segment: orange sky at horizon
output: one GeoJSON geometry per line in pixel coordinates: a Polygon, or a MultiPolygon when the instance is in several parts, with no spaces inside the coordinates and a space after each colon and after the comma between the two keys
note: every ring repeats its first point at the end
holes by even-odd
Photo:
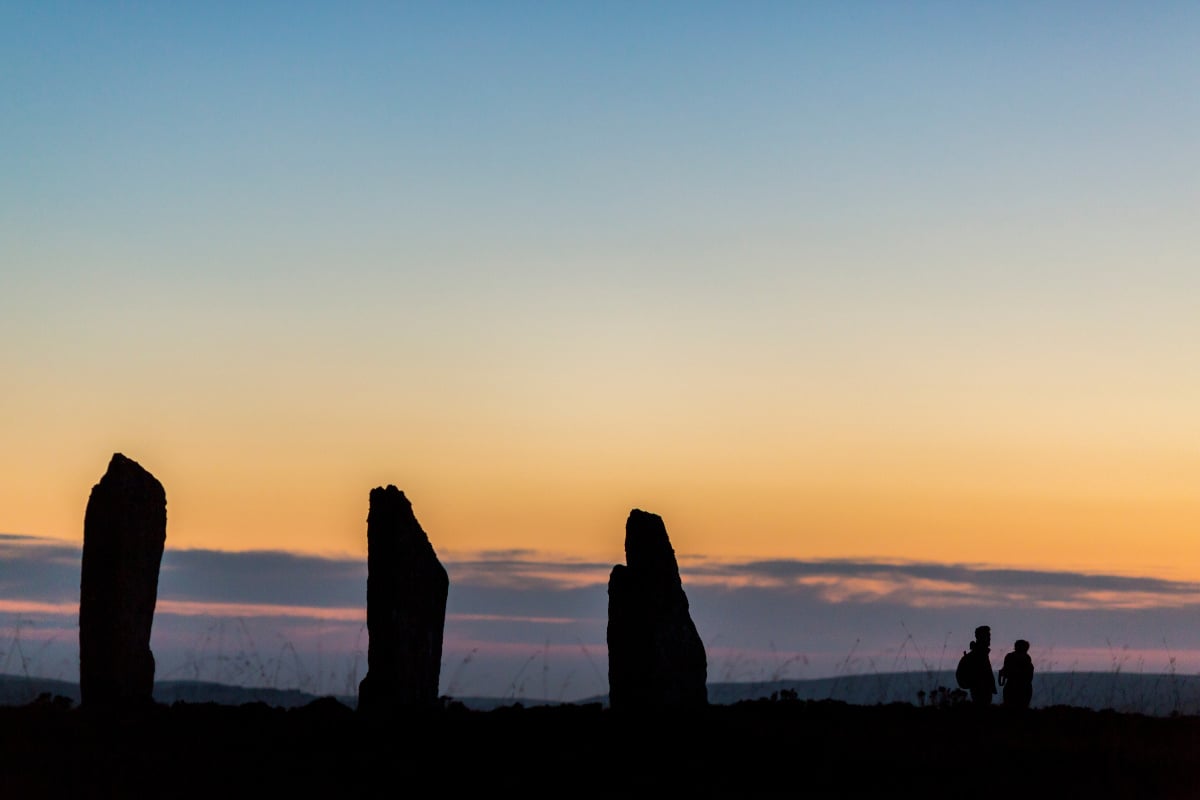
{"type": "MultiPolygon", "coordinates": [[[[736,469],[715,464],[733,451],[726,447],[707,457],[698,446],[678,454],[654,448],[619,472],[619,446],[597,461],[546,458],[550,468],[535,471],[529,463],[539,452],[478,460],[414,457],[412,463],[429,465],[419,471],[387,470],[381,458],[354,465],[348,448],[329,450],[303,463],[288,452],[218,463],[219,446],[193,450],[194,459],[156,447],[121,449],[164,482],[168,500],[168,547],[231,550],[278,550],[327,555],[365,555],[368,494],[372,487],[394,482],[406,493],[435,548],[443,554],[516,549],[613,563],[623,560],[624,520],[634,506],[662,515],[679,558],[876,558],[1156,576],[1176,580],[1200,580],[1200,558],[1193,539],[1200,526],[1200,499],[1192,489],[1200,479],[1200,456],[1161,449],[1076,446],[1072,448],[971,447],[959,441],[937,448],[892,440],[890,449],[830,438],[806,456],[796,446],[776,448],[757,460],[747,456],[736,469]]],[[[112,455],[77,450],[23,465],[0,479],[0,530],[80,542],[87,497],[112,455]]]]}

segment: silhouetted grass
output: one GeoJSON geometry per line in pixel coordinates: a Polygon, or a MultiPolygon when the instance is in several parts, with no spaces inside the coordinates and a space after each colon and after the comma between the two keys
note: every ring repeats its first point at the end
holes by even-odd
{"type": "MultiPolygon", "coordinates": [[[[771,642],[769,657],[752,657],[739,651],[709,666],[710,695],[715,703],[766,697],[779,692],[797,692],[801,698],[843,700],[860,704],[896,702],[943,706],[955,703],[957,690],[950,672],[949,635],[935,655],[924,652],[910,632],[902,626],[904,636],[898,646],[881,655],[861,654],[858,642],[838,662],[833,675],[813,677],[809,658],[802,653],[779,653],[771,642]]],[[[281,637],[266,653],[243,620],[216,620],[198,636],[183,662],[158,672],[158,682],[183,680],[354,698],[366,667],[365,624],[361,627],[354,652],[340,660],[307,657],[281,637]]],[[[1129,647],[1110,644],[1110,668],[1106,671],[1056,670],[1054,647],[1043,647],[1037,659],[1033,703],[1035,707],[1064,706],[1107,708],[1126,713],[1200,715],[1200,676],[1180,675],[1175,654],[1164,639],[1163,672],[1148,671],[1145,655],[1135,657],[1129,647]]],[[[587,701],[568,694],[575,672],[568,670],[556,686],[550,682],[552,651],[547,643],[529,652],[491,702],[498,703],[566,703],[587,701]],[[530,696],[531,682],[540,688],[538,696],[530,696]]],[[[63,675],[63,664],[50,671],[40,659],[53,640],[30,640],[27,635],[34,622],[16,617],[0,641],[0,675],[16,676],[29,688],[18,698],[25,703],[35,698],[46,678],[63,675]]],[[[467,677],[476,664],[478,649],[472,649],[451,666],[443,665],[446,698],[480,695],[465,691],[467,677]]],[[[599,683],[606,683],[605,664],[581,640],[577,648],[599,683]]]]}

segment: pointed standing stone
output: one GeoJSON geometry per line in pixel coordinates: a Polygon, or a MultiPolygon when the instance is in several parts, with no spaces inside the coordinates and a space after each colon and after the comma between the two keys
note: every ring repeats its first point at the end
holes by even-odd
{"type": "Polygon", "coordinates": [[[705,648],[690,616],[688,601],[683,589],[674,552],[661,517],[635,508],[627,519],[625,545],[627,565],[614,565],[610,576],[607,638],[609,653],[610,705],[614,710],[698,706],[707,704],[707,665],[705,648]]]}
{"type": "Polygon", "coordinates": [[[395,485],[371,490],[368,520],[368,584],[367,588],[368,672],[359,685],[358,709],[367,712],[391,711],[401,707],[433,706],[438,698],[445,615],[449,580],[428,538],[413,513],[411,503],[395,485]]]}
{"type": "Polygon", "coordinates": [[[85,512],[79,620],[80,674],[81,704],[85,707],[133,706],[152,703],[155,663],[150,647],[151,629],[156,603],[159,570],[166,539],[166,497],[161,483],[137,463],[116,452],[100,482],[93,487],[85,512]]]}

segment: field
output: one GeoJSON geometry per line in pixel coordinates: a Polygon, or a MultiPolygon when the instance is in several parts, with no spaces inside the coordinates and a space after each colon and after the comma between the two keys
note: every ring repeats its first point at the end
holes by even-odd
{"type": "Polygon", "coordinates": [[[624,793],[745,797],[790,794],[814,797],[899,796],[982,797],[1193,798],[1200,795],[1200,716],[1160,717],[1057,705],[1014,714],[1001,707],[925,706],[903,703],[870,706],[782,697],[673,713],[630,716],[595,704],[525,707],[518,704],[480,712],[458,704],[386,720],[367,719],[331,697],[288,709],[261,704],[176,703],[106,717],[48,701],[0,709],[0,797],[284,797],[518,792],[525,796],[612,796],[624,793]]]}

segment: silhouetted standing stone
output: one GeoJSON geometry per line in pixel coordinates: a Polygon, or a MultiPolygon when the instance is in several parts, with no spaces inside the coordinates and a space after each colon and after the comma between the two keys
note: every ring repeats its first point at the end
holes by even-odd
{"type": "Polygon", "coordinates": [[[166,537],[166,498],[162,484],[137,463],[116,452],[100,482],[93,487],[85,512],[79,620],[80,674],[81,704],[85,707],[135,706],[152,703],[155,663],[150,647],[151,630],[156,603],[158,578],[166,537]]]}
{"type": "Polygon", "coordinates": [[[371,712],[388,711],[403,707],[431,706],[437,702],[449,579],[429,540],[412,512],[411,503],[397,487],[391,485],[371,490],[368,520],[368,584],[367,588],[368,672],[359,686],[358,709],[371,712]]]}
{"type": "Polygon", "coordinates": [[[682,586],[675,555],[662,520],[658,515],[634,509],[627,520],[625,544],[626,564],[613,566],[608,586],[608,630],[610,705],[614,710],[698,706],[707,704],[707,661],[704,646],[689,613],[689,604],[682,586]]]}

